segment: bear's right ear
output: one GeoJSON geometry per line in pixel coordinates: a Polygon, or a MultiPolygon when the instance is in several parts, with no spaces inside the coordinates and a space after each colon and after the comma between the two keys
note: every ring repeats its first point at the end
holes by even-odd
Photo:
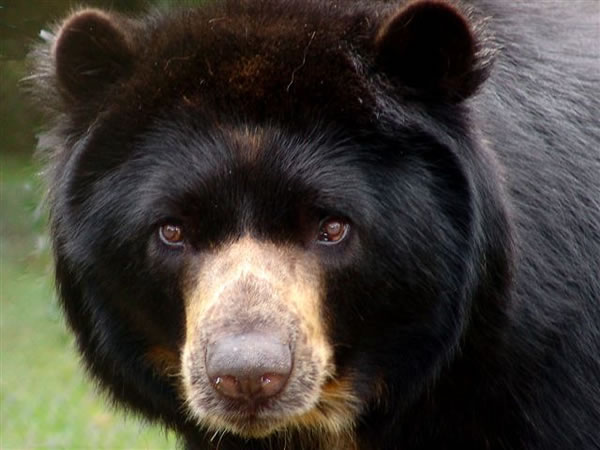
{"type": "Polygon", "coordinates": [[[84,9],[68,17],[59,28],[52,50],[51,55],[55,69],[56,79],[60,93],[67,101],[82,102],[94,98],[105,91],[109,87],[130,74],[134,58],[131,41],[125,20],[103,11],[94,9],[84,9]]]}

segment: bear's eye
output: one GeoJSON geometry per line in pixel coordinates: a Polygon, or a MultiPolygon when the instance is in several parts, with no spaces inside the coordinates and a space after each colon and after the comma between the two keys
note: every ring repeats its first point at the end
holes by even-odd
{"type": "Polygon", "coordinates": [[[327,245],[336,244],[342,241],[348,235],[349,225],[344,219],[335,217],[328,217],[321,222],[317,239],[319,243],[325,244],[327,245]]]}
{"type": "Polygon", "coordinates": [[[170,246],[182,246],[184,241],[182,226],[171,224],[165,224],[159,227],[159,236],[162,242],[170,246]]]}

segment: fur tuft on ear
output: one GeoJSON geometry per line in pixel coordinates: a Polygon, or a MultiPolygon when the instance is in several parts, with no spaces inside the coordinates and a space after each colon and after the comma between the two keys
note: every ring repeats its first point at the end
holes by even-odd
{"type": "Polygon", "coordinates": [[[106,12],[94,9],[84,9],[68,17],[59,28],[51,53],[53,60],[58,88],[66,100],[75,102],[88,100],[104,92],[110,86],[130,73],[133,61],[133,53],[126,29],[125,21],[106,12]]]}
{"type": "Polygon", "coordinates": [[[487,78],[489,62],[479,59],[479,45],[472,26],[466,16],[455,7],[443,0],[416,0],[404,6],[387,20],[379,29],[375,38],[376,57],[379,68],[393,79],[399,81],[405,90],[422,97],[439,98],[448,101],[458,102],[471,96],[487,78]]]}

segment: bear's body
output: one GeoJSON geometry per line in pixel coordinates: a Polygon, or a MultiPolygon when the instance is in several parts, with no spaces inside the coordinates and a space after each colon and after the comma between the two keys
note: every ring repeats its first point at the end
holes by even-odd
{"type": "Polygon", "coordinates": [[[441,0],[406,3],[229,0],[133,19],[94,10],[76,12],[59,26],[54,40],[36,52],[36,94],[53,113],[57,123],[41,143],[50,149],[48,172],[56,274],[63,305],[91,373],[123,404],[178,430],[190,449],[493,449],[600,449],[600,53],[597,43],[600,15],[597,2],[471,2],[453,6],[441,0]]]}

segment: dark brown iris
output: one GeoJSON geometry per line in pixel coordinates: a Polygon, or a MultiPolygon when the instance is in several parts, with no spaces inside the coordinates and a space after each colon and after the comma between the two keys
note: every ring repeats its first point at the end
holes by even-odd
{"type": "Polygon", "coordinates": [[[165,224],[160,227],[159,231],[159,235],[161,239],[165,244],[170,245],[183,245],[183,232],[181,227],[177,225],[169,224],[165,224]]]}
{"type": "Polygon", "coordinates": [[[318,240],[320,242],[330,244],[334,244],[339,242],[343,240],[346,236],[349,226],[347,222],[340,218],[327,218],[321,223],[319,231],[318,240]]]}

